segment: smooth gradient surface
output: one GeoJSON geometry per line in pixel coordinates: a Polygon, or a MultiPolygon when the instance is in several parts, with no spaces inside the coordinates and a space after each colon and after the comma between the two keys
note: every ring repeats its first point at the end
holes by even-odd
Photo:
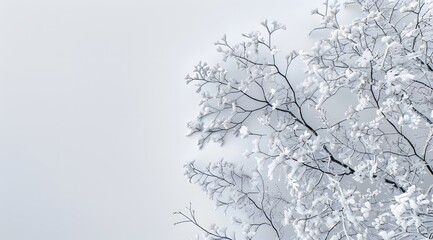
{"type": "MultiPolygon", "coordinates": [[[[193,139],[185,138],[186,122],[196,116],[198,98],[193,87],[185,85],[184,77],[200,59],[214,62],[219,58],[212,44],[226,32],[229,39],[239,40],[241,33],[257,30],[264,19],[277,20],[287,25],[288,30],[280,36],[288,51],[300,48],[310,48],[312,41],[307,35],[318,19],[310,14],[311,9],[321,6],[321,1],[302,2],[293,0],[267,2],[246,0],[159,0],[73,0],[2,0],[0,4],[0,239],[17,240],[55,240],[59,239],[90,240],[140,239],[144,240],[187,239],[194,237],[197,230],[191,226],[172,227],[176,219],[171,212],[183,209],[191,202],[205,224],[215,221],[224,222],[222,214],[213,210],[213,206],[197,187],[188,183],[183,176],[183,165],[187,160],[198,159],[204,161],[220,159],[220,154],[215,154],[216,146],[199,152],[193,139]]],[[[244,151],[231,147],[226,154],[238,157],[244,151]]]]}

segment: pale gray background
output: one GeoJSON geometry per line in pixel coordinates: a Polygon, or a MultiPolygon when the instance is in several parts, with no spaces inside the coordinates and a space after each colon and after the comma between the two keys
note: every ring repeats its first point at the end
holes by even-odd
{"type": "Polygon", "coordinates": [[[265,19],[281,21],[288,26],[288,31],[281,35],[290,50],[311,47],[307,33],[319,20],[309,14],[311,9],[320,5],[322,1],[280,0],[276,1],[230,0],[50,0],[0,0],[0,239],[43,240],[73,239],[77,240],[144,239],[191,239],[197,230],[190,226],[173,227],[174,218],[171,212],[184,208],[191,201],[206,225],[215,220],[224,223],[222,214],[213,210],[213,205],[196,186],[188,184],[183,175],[182,164],[197,157],[203,161],[220,159],[213,148],[198,153],[194,139],[185,138],[186,122],[195,116],[198,98],[193,87],[185,85],[183,78],[199,60],[215,61],[218,56],[212,44],[226,32],[230,39],[239,39],[240,33],[260,28],[259,23],[265,19]]]}

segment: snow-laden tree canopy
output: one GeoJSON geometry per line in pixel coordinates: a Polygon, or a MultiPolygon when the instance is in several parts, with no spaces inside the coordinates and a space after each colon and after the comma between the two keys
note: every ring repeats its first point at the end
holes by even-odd
{"type": "Polygon", "coordinates": [[[186,77],[188,83],[194,84],[202,97],[198,117],[189,123],[190,135],[200,136],[198,144],[202,147],[211,141],[223,143],[227,137],[234,135],[254,146],[244,153],[246,160],[213,162],[207,165],[199,161],[186,164],[186,175],[190,181],[199,185],[216,203],[218,207],[229,210],[237,227],[228,230],[214,226],[206,229],[195,217],[194,210],[174,213],[183,217],[178,223],[189,222],[200,228],[205,239],[258,239],[259,232],[266,231],[268,239],[433,239],[433,203],[431,187],[433,178],[433,0],[359,0],[342,2],[326,1],[324,7],[312,11],[323,20],[314,31],[325,32],[325,37],[316,43],[311,50],[287,52],[275,46],[273,41],[275,33],[285,29],[284,24],[263,21],[263,30],[244,34],[245,41],[235,44],[230,43],[225,37],[216,43],[218,52],[223,55],[221,63],[215,66],[199,63],[192,74],[186,77]],[[348,24],[340,24],[338,16],[348,6],[358,10],[357,17],[348,24]],[[302,61],[303,69],[293,69],[293,61],[302,61]],[[304,69],[304,75],[291,74],[304,69]]]}

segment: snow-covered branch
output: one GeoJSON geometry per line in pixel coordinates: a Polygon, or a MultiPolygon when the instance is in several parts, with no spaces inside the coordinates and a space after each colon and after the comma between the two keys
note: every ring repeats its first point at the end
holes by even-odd
{"type": "Polygon", "coordinates": [[[188,83],[195,84],[202,97],[199,116],[188,124],[189,134],[199,136],[199,146],[203,147],[211,141],[222,143],[229,137],[238,137],[252,143],[253,147],[245,152],[246,162],[222,161],[202,167],[196,161],[186,164],[186,175],[190,181],[197,184],[223,209],[247,230],[238,232],[233,237],[253,239],[258,231],[270,231],[275,239],[286,239],[295,232],[298,239],[420,239],[433,237],[433,205],[431,192],[427,189],[433,182],[433,1],[427,0],[361,0],[341,2],[328,0],[323,9],[312,10],[313,14],[320,16],[322,23],[313,31],[321,31],[326,37],[319,40],[311,50],[285,51],[275,46],[273,39],[286,27],[278,22],[263,22],[264,30],[243,34],[245,41],[232,45],[225,36],[215,44],[222,55],[222,61],[214,67],[200,62],[186,79],[188,83]],[[347,4],[358,11],[357,16],[348,24],[342,24],[338,17],[347,4]],[[305,64],[305,73],[293,67],[294,62],[305,64]]]}

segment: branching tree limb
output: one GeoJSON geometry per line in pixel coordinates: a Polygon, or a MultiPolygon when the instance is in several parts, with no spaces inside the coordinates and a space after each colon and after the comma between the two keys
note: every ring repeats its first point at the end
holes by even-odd
{"type": "Polygon", "coordinates": [[[273,44],[274,35],[286,27],[276,22],[263,22],[264,31],[244,34],[245,41],[232,45],[225,37],[216,43],[217,49],[223,56],[221,63],[213,67],[205,63],[199,63],[192,74],[186,77],[187,82],[197,85],[197,92],[201,93],[200,112],[195,120],[188,123],[189,135],[198,135],[200,148],[212,141],[222,143],[232,135],[252,142],[254,147],[243,154],[249,161],[222,161],[204,166],[194,161],[186,164],[186,175],[190,181],[199,185],[219,207],[235,216],[234,222],[242,226],[230,238],[221,232],[204,230],[195,219],[193,211],[189,207],[189,214],[178,212],[186,221],[197,226],[213,239],[255,239],[261,230],[273,235],[266,238],[287,239],[295,234],[300,239],[433,239],[433,204],[428,186],[433,183],[433,0],[356,0],[345,2],[359,11],[359,17],[345,25],[338,20],[340,11],[344,9],[338,1],[325,1],[325,9],[312,11],[323,20],[315,30],[330,36],[319,40],[310,51],[293,51],[286,54],[273,44]],[[307,70],[303,73],[292,67],[293,62],[302,62],[307,70]]]}

